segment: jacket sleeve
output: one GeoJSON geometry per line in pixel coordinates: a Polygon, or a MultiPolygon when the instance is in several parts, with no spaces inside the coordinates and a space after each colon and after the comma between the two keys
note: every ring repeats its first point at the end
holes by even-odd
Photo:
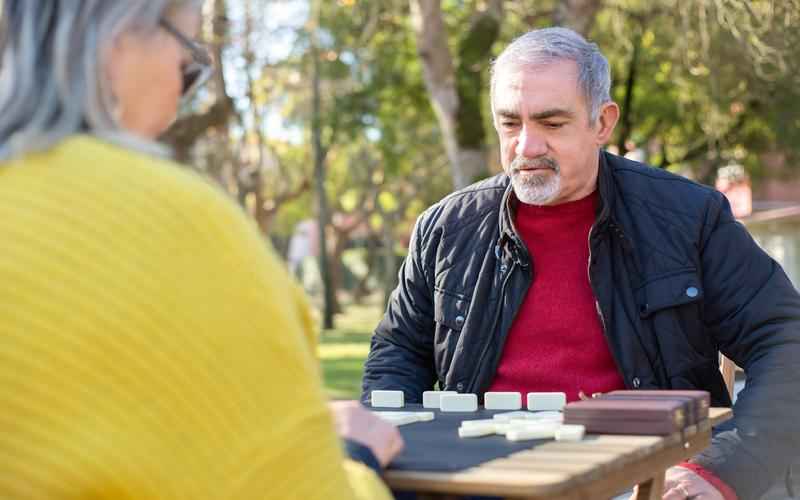
{"type": "Polygon", "coordinates": [[[374,332],[369,355],[366,362],[362,388],[362,401],[368,401],[372,390],[404,390],[406,402],[421,403],[422,392],[432,388],[436,379],[433,359],[434,339],[433,285],[428,279],[429,271],[423,251],[422,229],[425,225],[426,212],[418,220],[413,232],[408,254],[399,272],[399,282],[392,294],[384,316],[374,332]]]}
{"type": "Polygon", "coordinates": [[[711,446],[692,461],[710,470],[726,483],[733,487],[741,499],[756,499],[786,473],[786,468],[800,453],[800,433],[796,427],[800,417],[800,328],[800,296],[779,265],[758,246],[743,226],[734,219],[726,199],[718,192],[707,217],[706,232],[701,249],[703,284],[705,291],[704,321],[713,334],[721,352],[746,370],[746,386],[738,395],[731,428],[715,435],[711,446]]]}

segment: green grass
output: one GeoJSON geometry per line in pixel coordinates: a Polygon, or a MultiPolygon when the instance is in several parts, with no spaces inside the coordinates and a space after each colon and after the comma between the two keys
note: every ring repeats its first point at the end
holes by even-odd
{"type": "Polygon", "coordinates": [[[336,328],[331,330],[324,330],[320,338],[319,353],[320,361],[322,366],[326,390],[332,398],[341,399],[358,399],[360,395],[363,365],[369,351],[369,344],[372,333],[382,315],[383,311],[376,301],[372,300],[362,305],[350,305],[344,306],[345,313],[337,316],[335,320],[336,328]]]}

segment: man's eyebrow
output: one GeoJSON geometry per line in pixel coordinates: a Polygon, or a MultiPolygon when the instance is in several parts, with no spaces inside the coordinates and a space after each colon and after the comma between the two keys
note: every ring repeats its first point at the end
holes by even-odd
{"type": "Polygon", "coordinates": [[[515,111],[511,110],[504,109],[496,110],[496,114],[502,118],[518,120],[520,117],[519,113],[515,111]]]}
{"type": "MultiPolygon", "coordinates": [[[[574,112],[566,109],[558,108],[552,108],[530,114],[529,119],[538,121],[553,118],[563,118],[570,119],[574,118],[575,114],[574,112]]],[[[495,112],[499,117],[507,119],[516,120],[520,120],[520,115],[517,111],[506,109],[500,109],[495,112]]]]}
{"type": "Polygon", "coordinates": [[[530,114],[529,117],[532,120],[542,120],[550,118],[566,118],[570,119],[575,117],[575,113],[569,110],[558,108],[553,108],[530,114]]]}

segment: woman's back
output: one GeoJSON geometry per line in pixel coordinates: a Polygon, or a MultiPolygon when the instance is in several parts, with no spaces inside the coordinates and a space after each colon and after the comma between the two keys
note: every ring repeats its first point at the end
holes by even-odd
{"type": "Polygon", "coordinates": [[[305,301],[253,226],[233,204],[197,176],[175,166],[82,136],[66,140],[55,148],[0,167],[0,496],[6,498],[351,498],[353,482],[367,498],[381,498],[387,494],[377,477],[360,465],[348,462],[349,478],[340,464],[343,460],[324,401],[305,301]]]}

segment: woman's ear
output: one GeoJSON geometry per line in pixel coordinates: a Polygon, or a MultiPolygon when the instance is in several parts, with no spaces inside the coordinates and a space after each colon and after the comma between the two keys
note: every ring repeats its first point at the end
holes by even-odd
{"type": "Polygon", "coordinates": [[[598,146],[603,146],[608,142],[612,134],[619,119],[620,113],[618,105],[612,101],[611,101],[604,104],[601,109],[596,124],[597,125],[596,140],[598,146]]]}

